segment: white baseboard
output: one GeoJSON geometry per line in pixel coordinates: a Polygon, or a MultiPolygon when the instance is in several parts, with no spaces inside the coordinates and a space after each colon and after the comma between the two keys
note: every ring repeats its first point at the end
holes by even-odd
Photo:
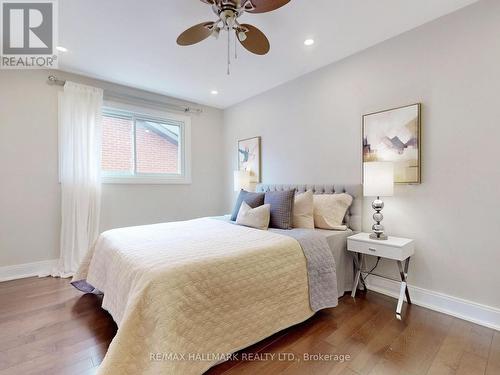
{"type": "MultiPolygon", "coordinates": [[[[410,296],[414,304],[468,321],[499,331],[500,331],[500,309],[484,305],[470,301],[414,286],[408,285],[410,296]]],[[[398,298],[400,289],[400,284],[395,281],[386,279],[372,275],[367,278],[367,288],[376,292],[393,297],[398,298]]]]}
{"type": "Polygon", "coordinates": [[[42,277],[50,275],[53,269],[57,264],[57,260],[45,260],[47,261],[42,261],[30,263],[0,267],[0,282],[31,277],[37,276],[42,277]]]}
{"type": "MultiPolygon", "coordinates": [[[[414,304],[453,316],[468,321],[500,331],[500,309],[481,304],[414,286],[409,285],[410,295],[414,304]]],[[[0,267],[0,282],[37,276],[41,277],[50,275],[52,271],[57,264],[57,260],[48,260],[38,262],[16,265],[0,267]]],[[[396,298],[399,296],[400,284],[397,282],[375,276],[370,276],[367,280],[367,289],[396,298]]]]}

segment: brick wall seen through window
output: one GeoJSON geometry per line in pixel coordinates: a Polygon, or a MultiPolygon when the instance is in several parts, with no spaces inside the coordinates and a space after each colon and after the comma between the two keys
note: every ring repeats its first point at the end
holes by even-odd
{"type": "Polygon", "coordinates": [[[117,117],[104,116],[102,123],[102,170],[108,172],[126,172],[133,173],[134,168],[133,153],[133,121],[130,119],[117,118],[117,117]]]}
{"type": "Polygon", "coordinates": [[[140,119],[136,119],[132,116],[119,116],[105,113],[103,117],[102,132],[102,170],[106,173],[130,175],[141,174],[175,174],[180,173],[179,162],[179,149],[180,127],[159,122],[140,119]],[[134,137],[135,139],[135,154],[134,151],[134,137]]]}

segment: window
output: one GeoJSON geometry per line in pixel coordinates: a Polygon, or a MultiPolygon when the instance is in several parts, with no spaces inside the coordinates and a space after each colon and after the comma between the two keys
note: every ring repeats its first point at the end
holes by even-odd
{"type": "Polygon", "coordinates": [[[103,110],[102,133],[102,172],[104,182],[113,183],[190,183],[189,136],[189,118],[163,112],[136,110],[120,105],[119,107],[107,107],[103,110]]]}

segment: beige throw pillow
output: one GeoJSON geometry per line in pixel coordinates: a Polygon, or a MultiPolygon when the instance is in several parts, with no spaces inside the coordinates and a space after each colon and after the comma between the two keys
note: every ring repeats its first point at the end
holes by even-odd
{"type": "Polygon", "coordinates": [[[313,191],[309,191],[302,193],[295,196],[293,215],[293,228],[299,228],[314,229],[314,222],[313,211],[314,207],[313,202],[313,191]]]}
{"type": "Polygon", "coordinates": [[[236,220],[236,224],[250,227],[263,230],[267,230],[269,225],[270,219],[270,204],[265,204],[255,208],[251,208],[247,203],[243,201],[240,207],[236,220]]]}
{"type": "Polygon", "coordinates": [[[344,217],[353,200],[352,196],[343,192],[342,194],[330,194],[314,195],[313,199],[314,205],[314,221],[315,227],[323,229],[346,230],[347,226],[343,224],[344,217]]]}

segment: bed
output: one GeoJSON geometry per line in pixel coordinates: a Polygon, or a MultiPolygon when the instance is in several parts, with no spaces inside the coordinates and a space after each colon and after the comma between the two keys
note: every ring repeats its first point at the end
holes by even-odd
{"type": "MultiPolygon", "coordinates": [[[[89,292],[100,292],[104,293],[102,307],[110,313],[118,326],[118,330],[99,369],[99,374],[200,374],[217,363],[229,358],[230,354],[255,343],[279,331],[308,319],[317,311],[311,302],[311,272],[321,276],[324,270],[312,271],[302,242],[274,230],[263,231],[236,225],[213,217],[186,221],[117,229],[104,232],[89,251],[72,282],[79,289],[89,292]]],[[[315,231],[314,235],[323,237],[333,262],[324,266],[337,268],[336,285],[340,296],[351,287],[352,265],[345,250],[346,237],[353,232],[315,231]]],[[[360,186],[337,185],[315,186],[296,186],[299,192],[310,188],[316,193],[347,192],[355,198],[344,220],[352,231],[358,231],[361,224],[360,186]]],[[[258,191],[291,189],[295,186],[275,185],[258,185],[258,191]]]]}
{"type": "Polygon", "coordinates": [[[348,237],[361,231],[362,223],[362,201],[363,197],[362,190],[362,185],[352,184],[329,184],[325,185],[311,184],[296,184],[292,185],[286,184],[258,184],[256,188],[257,192],[276,191],[281,191],[295,189],[300,193],[310,190],[315,194],[323,194],[346,193],[350,194],[354,198],[352,204],[346,214],[345,222],[349,228],[345,231],[315,229],[315,231],[325,236],[329,245],[335,260],[336,265],[338,294],[341,296],[346,292],[350,292],[352,288],[354,276],[352,254],[347,251],[347,237],[348,237]]]}

